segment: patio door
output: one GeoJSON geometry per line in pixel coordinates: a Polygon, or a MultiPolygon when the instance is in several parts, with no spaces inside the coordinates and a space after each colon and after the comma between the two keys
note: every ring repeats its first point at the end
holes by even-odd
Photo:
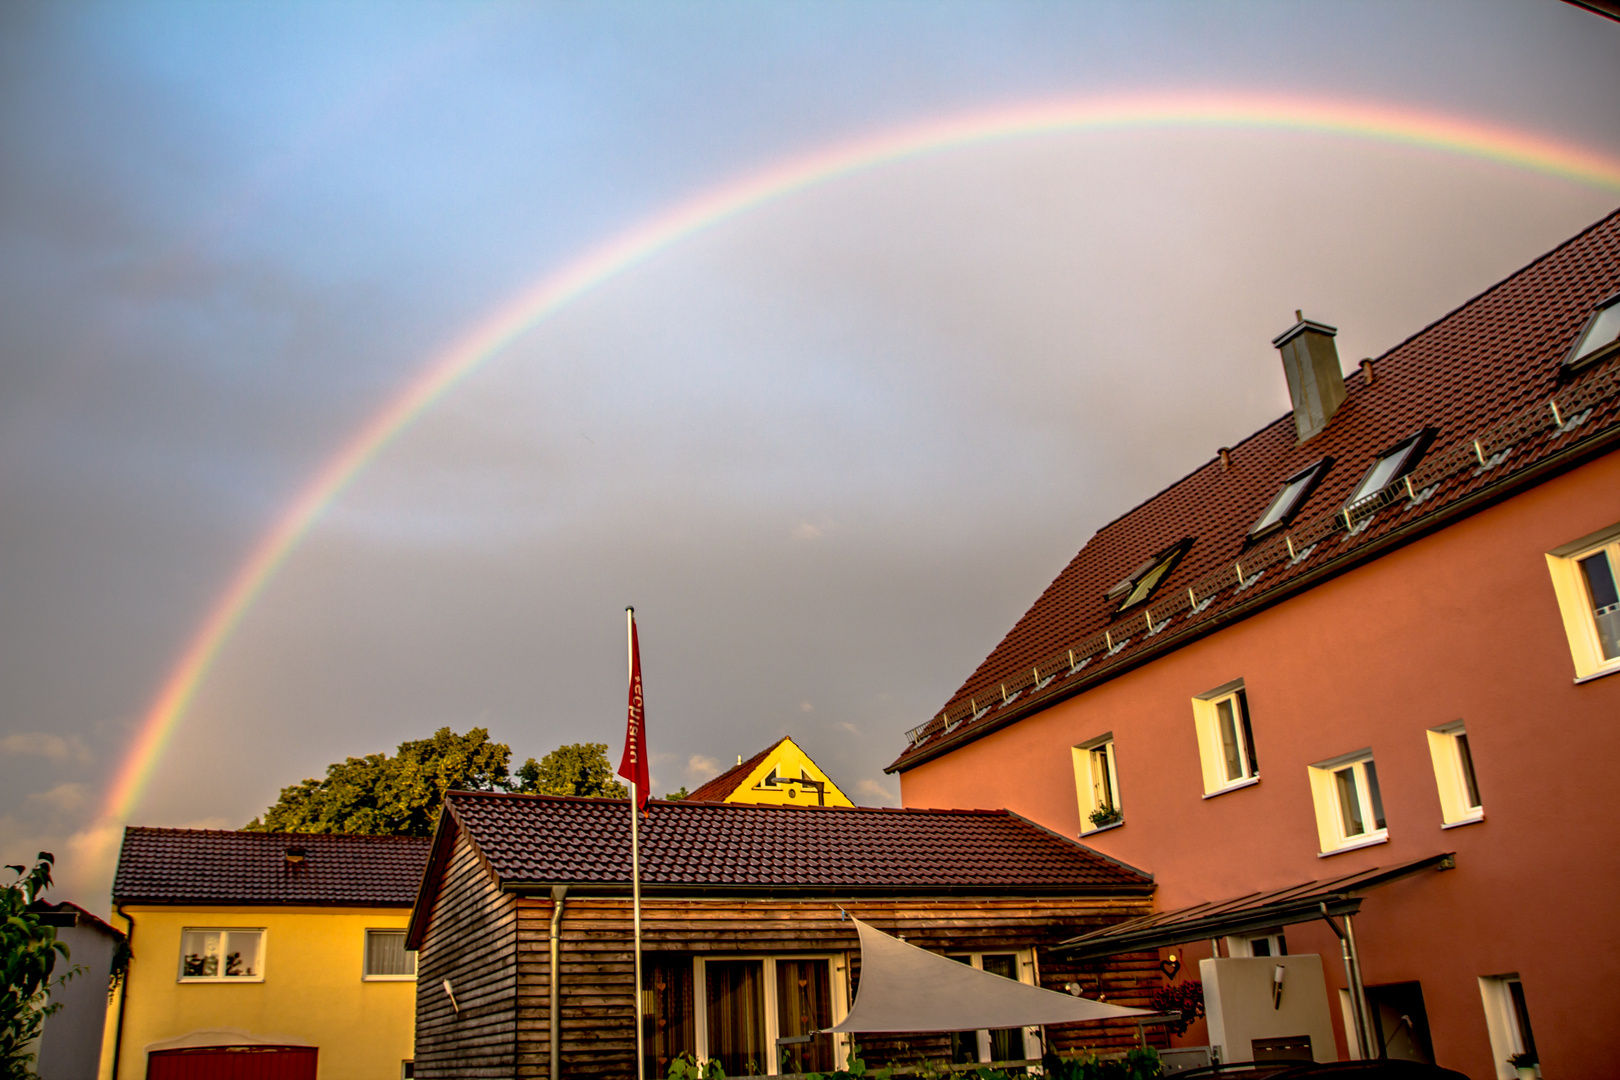
{"type": "MultiPolygon", "coordinates": [[[[952,1064],[985,1063],[1024,1060],[1039,1056],[1038,1037],[1034,1028],[1008,1028],[952,1033],[952,1064]]],[[[1033,959],[1025,952],[947,954],[948,958],[984,971],[1017,981],[1033,982],[1033,959]],[[1023,977],[1027,971],[1031,977],[1023,977]]]]}
{"type": "Polygon", "coordinates": [[[692,970],[698,993],[693,995],[701,1012],[694,1020],[696,1057],[718,1063],[728,1076],[834,1071],[841,1063],[845,1049],[841,1037],[820,1033],[840,1020],[847,1010],[843,957],[816,956],[695,958],[692,970]]]}

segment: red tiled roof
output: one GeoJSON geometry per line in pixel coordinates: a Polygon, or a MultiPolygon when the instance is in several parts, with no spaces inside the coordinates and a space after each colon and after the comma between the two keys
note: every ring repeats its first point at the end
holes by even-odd
{"type": "Polygon", "coordinates": [[[1300,446],[1290,412],[1232,448],[1230,468],[1215,459],[1099,530],[933,719],[912,732],[912,742],[887,771],[901,771],[1131,668],[1407,540],[1616,441],[1620,404],[1620,361],[1611,359],[1571,378],[1562,364],[1595,307],[1620,289],[1620,212],[1616,212],[1376,359],[1371,384],[1360,371],[1346,379],[1348,396],[1324,432],[1300,446]],[[1411,474],[1413,501],[1402,483],[1386,489],[1387,504],[1370,517],[1343,518],[1343,505],[1374,461],[1394,444],[1428,426],[1437,430],[1434,441],[1411,474]],[[1333,464],[1285,534],[1249,546],[1248,532],[1277,494],[1284,480],[1326,455],[1333,464]],[[1146,604],[1121,615],[1104,593],[1153,555],[1188,537],[1193,546],[1146,604]],[[1562,430],[1558,424],[1584,415],[1585,419],[1562,430]],[[1250,584],[1238,589],[1239,568],[1250,584]]]}
{"type": "Polygon", "coordinates": [[[702,785],[690,793],[686,798],[693,801],[723,801],[736,790],[770,753],[789,739],[785,737],[758,753],[702,785]]]}
{"type": "MultiPolygon", "coordinates": [[[[1151,878],[1010,812],[826,807],[787,807],[653,800],[639,830],[643,887],[676,886],[874,891],[983,890],[1042,892],[1150,887],[1151,878]]],[[[478,847],[503,883],[629,885],[630,844],[627,800],[453,791],[446,797],[450,813],[478,847]]]]}
{"type": "Polygon", "coordinates": [[[297,834],[131,827],[126,829],[112,892],[114,903],[410,906],[414,901],[426,865],[431,841],[421,837],[297,834]],[[290,847],[303,848],[303,861],[289,862],[285,854],[290,847]]]}

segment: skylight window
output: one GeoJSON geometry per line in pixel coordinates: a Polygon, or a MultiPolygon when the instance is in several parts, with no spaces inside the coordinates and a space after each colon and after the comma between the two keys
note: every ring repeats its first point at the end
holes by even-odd
{"type": "Polygon", "coordinates": [[[1620,295],[1611,298],[1594,313],[1565,363],[1573,369],[1599,361],[1620,351],[1620,295]]]}
{"type": "Polygon", "coordinates": [[[1122,611],[1146,600],[1169,575],[1192,544],[1192,540],[1182,540],[1142,564],[1132,574],[1109,589],[1106,595],[1111,599],[1124,597],[1117,610],[1122,611]]]}
{"type": "Polygon", "coordinates": [[[1331,464],[1331,458],[1324,458],[1282,482],[1282,488],[1264,513],[1248,532],[1251,537],[1256,537],[1285,525],[1302,505],[1312,490],[1331,464]]]}
{"type": "Polygon", "coordinates": [[[1428,432],[1424,431],[1412,436],[1398,444],[1380,457],[1368,471],[1360,484],[1347,501],[1346,506],[1353,505],[1380,492],[1417,462],[1418,452],[1428,432]]]}

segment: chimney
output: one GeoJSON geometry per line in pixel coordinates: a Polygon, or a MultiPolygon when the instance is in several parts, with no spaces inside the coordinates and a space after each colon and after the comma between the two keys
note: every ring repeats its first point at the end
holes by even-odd
{"type": "Polygon", "coordinates": [[[1299,443],[1305,442],[1324,430],[1347,395],[1334,341],[1336,328],[1305,319],[1300,311],[1296,311],[1296,324],[1272,341],[1280,353],[1290,391],[1299,443]]]}

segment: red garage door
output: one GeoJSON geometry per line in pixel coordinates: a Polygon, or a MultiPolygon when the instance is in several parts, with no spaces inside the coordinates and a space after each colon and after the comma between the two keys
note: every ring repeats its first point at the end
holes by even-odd
{"type": "Polygon", "coordinates": [[[317,1048],[297,1046],[254,1046],[215,1046],[156,1051],[149,1054],[147,1080],[316,1080],[317,1048]]]}

